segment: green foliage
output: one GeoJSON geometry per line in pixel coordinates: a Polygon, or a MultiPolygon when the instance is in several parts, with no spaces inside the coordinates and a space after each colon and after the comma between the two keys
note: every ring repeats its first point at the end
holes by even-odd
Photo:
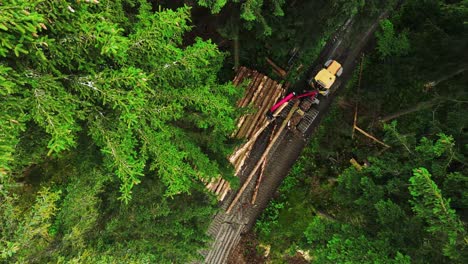
{"type": "Polygon", "coordinates": [[[44,15],[34,11],[42,4],[43,0],[24,1],[18,0],[14,0],[0,6],[0,11],[2,15],[0,18],[0,37],[1,41],[0,50],[0,56],[6,58],[12,51],[16,57],[20,57],[23,54],[28,54],[33,51],[35,51],[35,55],[43,54],[38,48],[43,40],[43,38],[38,38],[38,34],[46,28],[44,15]]]}
{"type": "Polygon", "coordinates": [[[438,134],[439,138],[435,143],[425,137],[421,139],[420,144],[420,145],[416,147],[416,151],[417,151],[421,154],[428,157],[429,158],[438,158],[444,153],[453,148],[455,144],[454,141],[453,137],[445,135],[446,134],[440,133],[438,134]]]}
{"type": "MultiPolygon", "coordinates": [[[[244,19],[244,26],[248,29],[252,29],[255,24],[259,24],[263,29],[263,35],[268,36],[272,34],[272,29],[265,19],[264,14],[272,13],[275,16],[280,17],[284,16],[284,12],[282,7],[285,3],[285,0],[270,0],[265,3],[264,0],[249,0],[243,1],[237,0],[233,0],[230,2],[240,5],[239,12],[236,12],[235,16],[244,19]]],[[[209,7],[212,13],[219,13],[223,7],[227,4],[228,0],[199,0],[197,1],[200,6],[209,7]]]]}
{"type": "Polygon", "coordinates": [[[209,40],[196,39],[190,46],[184,43],[185,34],[190,30],[190,8],[186,6],[175,9],[153,9],[152,2],[143,0],[93,1],[35,1],[16,0],[3,2],[0,6],[0,184],[0,263],[186,263],[199,258],[199,250],[209,242],[205,232],[213,212],[213,198],[205,193],[203,181],[222,175],[228,178],[232,172],[226,158],[232,147],[228,140],[233,130],[238,112],[235,103],[243,91],[228,83],[219,83],[217,75],[222,66],[225,55],[209,40]]]}
{"type": "Polygon", "coordinates": [[[3,199],[5,211],[2,210],[1,218],[3,223],[1,227],[2,231],[1,248],[1,259],[5,261],[15,259],[20,262],[29,262],[34,261],[35,255],[46,248],[51,243],[51,236],[49,232],[52,218],[56,215],[57,210],[56,203],[60,198],[61,191],[52,191],[48,188],[42,188],[38,193],[35,203],[27,212],[16,212],[13,204],[14,200],[4,196],[3,199]]]}
{"type": "MultiPolygon", "coordinates": [[[[203,233],[209,223],[214,208],[207,205],[207,196],[199,192],[193,192],[191,196],[183,195],[176,200],[165,198],[161,182],[147,180],[135,193],[135,197],[128,206],[118,211],[112,210],[106,212],[114,217],[105,223],[105,228],[101,236],[96,237],[100,249],[105,252],[113,252],[112,255],[125,259],[130,251],[134,256],[143,255],[153,263],[184,263],[200,257],[197,251],[209,241],[207,236],[203,233]],[[190,210],[186,207],[190,203],[190,210]]],[[[117,208],[120,206],[114,200],[110,200],[111,208],[117,208]]]]}
{"type": "MultiPolygon", "coordinates": [[[[423,217],[420,213],[413,214],[414,202],[408,203],[413,193],[409,194],[407,185],[408,181],[412,182],[410,189],[415,188],[422,190],[426,188],[422,182],[415,183],[410,178],[413,168],[423,165],[436,169],[438,181],[443,182],[452,174],[447,172],[456,167],[459,162],[453,159],[459,155],[454,149],[456,145],[452,137],[440,133],[435,141],[424,137],[417,143],[413,136],[402,136],[394,123],[387,128],[386,143],[392,142],[394,151],[368,158],[371,165],[359,171],[352,166],[341,172],[337,180],[338,185],[331,189],[334,193],[332,201],[327,201],[326,190],[330,187],[326,177],[320,187],[315,187],[311,191],[321,195],[318,199],[308,199],[312,204],[298,202],[293,194],[302,192],[302,186],[312,187],[303,184],[297,185],[293,192],[283,192],[281,201],[287,205],[288,210],[281,210],[274,215],[277,223],[296,210],[303,214],[308,207],[314,206],[318,215],[310,219],[294,218],[284,227],[277,225],[274,232],[264,233],[262,229],[257,230],[263,243],[272,244],[273,255],[277,254],[278,249],[284,250],[284,246],[278,247],[283,240],[304,250],[308,249],[315,260],[320,263],[353,262],[373,263],[377,262],[390,263],[402,263],[417,262],[432,258],[440,263],[449,263],[448,250],[441,250],[445,243],[449,243],[446,232],[457,230],[455,235],[457,244],[451,248],[450,254],[457,257],[457,262],[464,260],[465,242],[463,241],[466,231],[453,210],[448,211],[450,216],[442,219],[456,219],[456,228],[451,228],[439,220],[442,216],[429,198],[418,197],[419,209],[431,217],[423,217]],[[309,222],[303,229],[303,236],[293,226],[300,225],[305,221],[309,222]],[[322,211],[319,207],[325,207],[326,213],[322,211]]],[[[320,163],[320,151],[314,156],[310,155],[317,152],[306,152],[309,163],[320,163]]],[[[298,177],[309,177],[316,169],[300,170],[298,177]]],[[[442,193],[433,185],[432,197],[441,197],[442,193]]],[[[264,223],[263,217],[258,225],[263,227],[273,223],[264,223]]],[[[448,209],[448,202],[442,198],[441,203],[448,209]]],[[[330,167],[330,159],[323,166],[330,167]]],[[[432,192],[426,192],[426,197],[432,192]]],[[[327,134],[320,134],[322,138],[327,134]]]]}
{"type": "Polygon", "coordinates": [[[451,203],[453,208],[462,209],[468,207],[468,192],[465,191],[468,189],[468,178],[467,173],[463,174],[459,172],[453,172],[448,174],[441,186],[443,193],[451,197],[451,203]]]}
{"type": "Polygon", "coordinates": [[[410,49],[409,42],[407,35],[407,32],[403,32],[397,35],[395,32],[394,26],[390,20],[386,19],[380,22],[380,31],[376,31],[377,43],[377,49],[380,54],[381,58],[385,58],[391,56],[399,56],[406,55],[410,49]]]}
{"type": "MultiPolygon", "coordinates": [[[[205,233],[213,213],[213,200],[203,192],[202,185],[196,190],[192,190],[191,195],[179,195],[173,199],[165,197],[165,186],[157,176],[148,176],[135,191],[133,199],[126,205],[118,201],[119,193],[114,177],[107,172],[101,160],[95,158],[101,152],[94,144],[83,146],[79,144],[75,152],[54,158],[43,164],[38,164],[36,171],[41,174],[34,176],[43,178],[43,183],[51,185],[40,190],[35,207],[30,208],[27,195],[21,193],[32,186],[9,187],[10,193],[3,192],[0,215],[2,238],[2,261],[10,262],[69,263],[156,263],[189,262],[200,257],[198,253],[209,241],[205,233]],[[14,198],[21,197],[24,201],[14,198]]],[[[83,136],[80,141],[87,138],[83,136]]]]}
{"type": "Polygon", "coordinates": [[[17,224],[18,213],[15,209],[14,202],[16,197],[7,196],[9,195],[2,185],[0,189],[0,219],[2,220],[0,226],[1,237],[0,238],[0,258],[2,261],[14,255],[20,248],[18,244],[13,241],[14,229],[17,224]]]}
{"type": "Polygon", "coordinates": [[[58,228],[63,236],[62,241],[64,248],[70,250],[70,252],[79,252],[86,249],[86,245],[94,230],[96,230],[100,214],[99,206],[101,202],[98,196],[102,191],[102,180],[107,179],[94,170],[94,173],[89,171],[87,177],[75,178],[66,188],[67,195],[63,199],[60,212],[57,217],[58,228]],[[97,182],[93,183],[92,184],[91,179],[97,179],[97,182]]]}
{"type": "Polygon", "coordinates": [[[258,233],[263,236],[267,236],[271,233],[273,229],[277,227],[279,223],[278,220],[280,209],[284,208],[284,203],[272,201],[266,209],[262,215],[262,219],[258,220],[256,224],[255,228],[258,233]]]}
{"type": "Polygon", "coordinates": [[[19,141],[19,135],[25,128],[25,124],[15,119],[25,120],[25,115],[21,113],[20,115],[14,116],[7,112],[2,112],[0,115],[1,116],[0,133],[0,182],[3,182],[8,177],[10,169],[10,164],[12,163],[13,159],[12,155],[15,150],[15,146],[19,141]]]}
{"type": "Polygon", "coordinates": [[[47,146],[49,150],[48,155],[70,149],[75,146],[75,133],[81,129],[76,122],[76,119],[82,119],[76,115],[81,113],[77,110],[78,106],[75,101],[74,96],[66,91],[60,82],[56,81],[61,77],[56,78],[51,75],[45,74],[41,74],[30,72],[31,77],[28,83],[31,89],[23,95],[29,97],[31,109],[30,114],[37,125],[43,128],[51,137],[47,146]]]}
{"type": "Polygon", "coordinates": [[[106,168],[121,180],[121,200],[128,202],[131,198],[132,188],[141,182],[141,178],[147,171],[158,174],[167,188],[166,195],[170,196],[189,191],[197,180],[210,178],[220,174],[226,164],[218,160],[230,151],[225,142],[235,126],[236,111],[235,102],[241,91],[230,84],[218,84],[216,75],[221,67],[224,56],[213,43],[199,39],[191,46],[181,47],[183,34],[190,29],[188,22],[190,9],[185,7],[174,10],[152,11],[150,4],[145,1],[136,1],[132,11],[126,9],[126,1],[108,1],[69,4],[63,1],[55,3],[38,1],[28,4],[24,0],[1,6],[14,19],[3,22],[8,28],[1,30],[4,62],[0,68],[3,97],[1,106],[2,124],[0,131],[8,137],[1,139],[2,145],[1,173],[5,174],[14,162],[12,156],[22,131],[30,127],[41,127],[48,135],[48,155],[58,155],[77,146],[77,133],[82,130],[100,147],[106,168]],[[15,45],[27,46],[29,51],[38,50],[34,53],[15,52],[15,45]]]}
{"type": "Polygon", "coordinates": [[[209,7],[213,13],[219,13],[222,8],[226,5],[227,1],[228,0],[198,0],[198,4],[205,7],[209,7]]]}
{"type": "MultiPolygon", "coordinates": [[[[410,179],[411,184],[409,188],[410,192],[413,197],[412,203],[412,207],[416,215],[428,222],[427,231],[431,233],[436,240],[441,240],[443,245],[443,251],[444,255],[455,261],[461,261],[461,252],[465,252],[468,245],[468,238],[466,230],[456,214],[455,210],[450,208],[450,201],[444,198],[440,190],[431,178],[430,173],[424,168],[418,168],[413,170],[413,175],[410,179]]],[[[465,253],[465,258],[467,257],[465,253]]]]}
{"type": "Polygon", "coordinates": [[[393,257],[389,256],[391,251],[390,245],[385,240],[370,240],[363,232],[363,230],[358,230],[354,227],[349,225],[342,225],[325,220],[315,216],[304,233],[308,243],[313,244],[326,242],[326,247],[320,247],[314,250],[314,261],[321,263],[410,263],[410,257],[397,252],[393,257]]]}
{"type": "MultiPolygon", "coordinates": [[[[437,174],[439,179],[445,179],[448,169],[453,163],[453,148],[455,144],[452,138],[441,133],[436,141],[426,138],[422,138],[419,145],[414,146],[415,140],[410,137],[404,137],[397,131],[394,123],[389,129],[390,137],[399,151],[385,154],[378,157],[369,158],[371,166],[360,171],[352,167],[344,171],[338,178],[338,185],[335,190],[335,201],[340,207],[335,226],[334,236],[312,242],[316,256],[342,256],[347,251],[345,259],[351,260],[363,254],[355,250],[363,248],[368,250],[368,256],[379,259],[378,255],[373,256],[371,252],[383,252],[383,256],[398,256],[400,253],[407,256],[403,259],[419,261],[426,259],[436,259],[440,262],[448,262],[446,250],[440,251],[439,241],[443,236],[428,237],[424,230],[443,230],[450,233],[451,227],[442,225],[439,220],[438,226],[428,220],[428,225],[420,221],[423,212],[433,214],[431,219],[444,216],[433,206],[441,206],[447,209],[445,213],[451,215],[444,218],[456,219],[455,211],[449,209],[447,201],[443,200],[440,192],[434,182],[424,184],[423,180],[431,179],[418,174],[419,182],[409,176],[414,167],[423,165],[438,169],[437,174]],[[415,202],[411,202],[417,215],[412,215],[411,206],[407,203],[411,196],[405,188],[405,184],[408,180],[412,183],[410,190],[412,196],[418,195],[418,208],[415,208],[415,202]],[[423,198],[419,196],[428,196],[430,193],[433,198],[439,197],[439,205],[435,203],[430,197],[423,198]],[[356,233],[347,233],[347,230],[363,230],[356,233]]],[[[460,246],[451,252],[452,256],[456,255],[460,256],[464,246],[460,246]]],[[[463,226],[459,224],[456,230],[462,234],[466,233],[463,226]]],[[[311,236],[321,233],[315,230],[307,232],[311,236]]],[[[457,238],[461,241],[463,235],[457,238]]],[[[340,262],[339,258],[333,260],[340,262]]]]}

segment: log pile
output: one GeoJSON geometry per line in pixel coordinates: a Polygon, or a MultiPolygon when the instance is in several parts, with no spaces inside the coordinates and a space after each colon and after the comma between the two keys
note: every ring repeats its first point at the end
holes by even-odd
{"type": "MultiPolygon", "coordinates": [[[[239,139],[248,139],[244,145],[238,147],[228,159],[234,165],[236,176],[240,172],[243,165],[250,152],[256,138],[263,129],[268,123],[266,114],[270,107],[274,105],[277,101],[285,95],[285,90],[282,85],[262,74],[258,72],[245,67],[241,67],[234,79],[233,83],[238,86],[242,85],[246,80],[248,83],[244,97],[237,102],[237,107],[248,107],[252,110],[238,119],[237,129],[232,136],[239,139]]],[[[228,182],[221,178],[213,178],[210,182],[206,183],[206,187],[212,192],[216,194],[219,200],[222,202],[230,190],[230,186],[228,182]]]]}

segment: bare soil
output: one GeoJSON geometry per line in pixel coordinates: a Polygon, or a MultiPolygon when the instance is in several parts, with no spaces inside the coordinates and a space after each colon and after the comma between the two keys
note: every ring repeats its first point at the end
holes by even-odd
{"type": "Polygon", "coordinates": [[[253,234],[250,232],[243,235],[240,241],[234,249],[232,250],[227,259],[227,264],[254,264],[266,263],[266,258],[258,253],[257,249],[259,242],[253,234]]]}

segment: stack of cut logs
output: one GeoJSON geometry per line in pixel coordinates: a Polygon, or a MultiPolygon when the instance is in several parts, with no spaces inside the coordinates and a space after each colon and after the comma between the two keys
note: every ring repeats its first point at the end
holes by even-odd
{"type": "MultiPolygon", "coordinates": [[[[240,85],[248,80],[248,86],[244,96],[237,104],[238,107],[250,107],[252,111],[240,118],[237,124],[237,130],[233,135],[233,137],[250,140],[256,138],[256,132],[260,130],[268,122],[266,114],[270,107],[274,105],[278,100],[284,96],[285,90],[282,85],[262,74],[256,71],[241,67],[233,81],[235,85],[240,85]]],[[[253,145],[253,140],[246,142],[243,146],[239,146],[229,158],[229,161],[234,165],[236,176],[239,173],[244,163],[250,152],[253,145]]],[[[211,191],[216,194],[219,200],[223,201],[230,189],[229,183],[223,179],[218,177],[211,180],[206,186],[211,191]]]]}

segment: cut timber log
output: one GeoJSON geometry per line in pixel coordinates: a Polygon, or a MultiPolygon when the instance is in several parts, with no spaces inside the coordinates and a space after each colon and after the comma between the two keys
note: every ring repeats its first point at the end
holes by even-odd
{"type": "MultiPolygon", "coordinates": [[[[248,95],[251,96],[251,97],[248,102],[251,106],[256,108],[256,98],[258,97],[259,93],[264,92],[262,91],[263,89],[264,83],[268,77],[264,76],[261,81],[258,85],[258,88],[257,86],[253,87],[251,94],[248,95]]],[[[236,137],[239,138],[244,138],[246,135],[247,129],[248,129],[252,119],[253,114],[248,114],[244,119],[242,122],[242,125],[238,131],[236,137]]],[[[247,106],[246,104],[244,107],[247,106]]]]}
{"type": "Polygon", "coordinates": [[[225,185],[226,182],[227,181],[224,180],[220,181],[220,182],[214,192],[216,194],[218,194],[221,190],[224,185],[225,185]]]}
{"type": "Polygon", "coordinates": [[[266,157],[265,157],[262,162],[260,175],[257,181],[252,198],[251,203],[252,205],[255,204],[259,188],[262,181],[266,165],[267,159],[266,157]]]}
{"type": "Polygon", "coordinates": [[[222,182],[223,180],[222,178],[218,178],[212,185],[210,188],[210,189],[212,192],[216,192],[216,190],[222,182]]]}
{"type": "Polygon", "coordinates": [[[355,129],[357,125],[358,106],[359,93],[361,84],[364,60],[364,53],[361,57],[361,61],[360,66],[358,84],[356,96],[357,94],[357,97],[355,107],[354,118],[353,122],[352,139],[354,138],[355,130],[355,129]]]}
{"type": "MultiPolygon", "coordinates": [[[[263,161],[262,163],[260,175],[258,178],[254,191],[251,202],[252,205],[255,204],[256,200],[260,185],[262,181],[265,170],[266,165],[267,161],[267,156],[265,156],[263,161]]],[[[273,132],[271,136],[270,136],[268,144],[271,144],[273,134],[273,132]]],[[[274,133],[276,127],[274,127],[273,130],[274,133]]]]}
{"type": "Polygon", "coordinates": [[[250,139],[251,138],[255,135],[257,131],[262,129],[261,128],[267,123],[269,123],[269,119],[268,121],[266,115],[269,110],[269,108],[277,101],[271,99],[274,98],[274,93],[277,93],[276,89],[280,89],[280,93],[282,91],[281,86],[271,87],[272,92],[266,96],[269,96],[267,97],[259,110],[259,115],[257,115],[257,119],[252,122],[254,122],[247,132],[246,137],[250,139]]]}
{"type": "Polygon", "coordinates": [[[440,102],[438,99],[435,98],[429,101],[421,102],[407,109],[399,111],[399,112],[388,115],[380,119],[380,121],[384,123],[389,121],[400,117],[401,116],[409,114],[415,112],[427,109],[432,107],[440,102]]]}
{"type": "MultiPolygon", "coordinates": [[[[256,71],[244,67],[240,67],[233,81],[235,85],[243,84],[245,80],[249,80],[248,84],[242,86],[246,88],[243,98],[237,102],[237,107],[244,107],[251,106],[254,111],[239,118],[237,125],[237,130],[230,136],[232,137],[248,139],[247,143],[236,149],[228,158],[230,162],[234,167],[236,176],[240,174],[257,138],[270,122],[265,115],[269,109],[285,92],[281,84],[256,71]]],[[[222,201],[231,190],[228,182],[221,178],[215,178],[208,181],[203,181],[207,189],[217,195],[218,199],[222,201]]],[[[275,111],[274,116],[281,111],[284,107],[275,111]]]]}
{"type": "Polygon", "coordinates": [[[206,186],[207,189],[212,190],[212,189],[215,184],[217,180],[216,178],[212,178],[208,184],[206,186]]]}
{"type": "Polygon", "coordinates": [[[228,183],[224,189],[220,192],[220,201],[223,201],[229,191],[230,191],[231,187],[230,189],[230,184],[228,183]]]}
{"type": "Polygon", "coordinates": [[[462,68],[460,69],[452,72],[442,77],[437,80],[429,82],[424,85],[425,89],[425,93],[426,92],[431,89],[438,85],[438,84],[451,78],[459,74],[464,72],[464,71],[468,70],[468,68],[462,68]]]}
{"type": "Polygon", "coordinates": [[[264,111],[264,115],[262,115],[255,130],[256,131],[261,128],[262,125],[266,122],[268,122],[266,114],[269,110],[275,103],[279,101],[280,98],[284,96],[285,92],[285,88],[284,90],[281,85],[277,85],[274,89],[274,93],[273,93],[271,98],[269,98],[270,105],[266,105],[266,109],[264,111]]]}
{"type": "Polygon", "coordinates": [[[278,131],[265,151],[259,161],[249,175],[239,191],[238,192],[226,211],[227,214],[230,214],[231,211],[243,193],[255,174],[262,163],[262,160],[268,155],[270,150],[273,146],[285,127],[295,111],[298,107],[300,101],[296,101],[293,107],[286,118],[281,125],[278,131]]]}
{"type": "MultiPolygon", "coordinates": [[[[257,88],[258,83],[262,80],[263,77],[264,76],[255,71],[251,71],[249,70],[248,78],[252,77],[252,78],[247,88],[245,94],[243,98],[237,102],[237,106],[240,108],[245,107],[250,103],[254,92],[257,88]]],[[[237,123],[237,130],[233,132],[232,137],[234,137],[241,138],[238,136],[236,136],[239,132],[243,125],[245,120],[249,115],[243,115],[239,120],[237,123]]],[[[244,80],[239,79],[237,82],[239,83],[244,80]]],[[[247,70],[244,66],[243,68],[247,70]]]]}
{"type": "MultiPolygon", "coordinates": [[[[239,102],[238,103],[238,107],[243,108],[241,107],[245,107],[252,102],[252,97],[255,91],[258,84],[261,80],[263,77],[260,76],[260,74],[257,74],[247,89],[248,89],[246,94],[243,99],[239,102]]],[[[246,115],[242,116],[239,120],[237,125],[238,129],[235,133],[235,137],[240,138],[242,137],[238,134],[244,125],[244,123],[249,116],[249,114],[246,115]]]]}
{"type": "MultiPolygon", "coordinates": [[[[263,124],[263,126],[259,129],[256,132],[249,140],[249,141],[245,143],[242,147],[235,151],[233,155],[231,155],[230,160],[230,161],[235,159],[245,153],[248,153],[247,149],[251,148],[251,147],[258,137],[265,129],[269,124],[271,121],[266,122],[268,123],[263,124]]],[[[288,104],[286,103],[282,105],[277,109],[276,109],[273,115],[275,119],[283,110],[288,104]]]]}
{"type": "Polygon", "coordinates": [[[281,85],[276,85],[275,81],[267,92],[267,94],[265,98],[262,102],[261,106],[259,110],[259,114],[258,118],[255,122],[255,128],[248,132],[248,137],[249,137],[256,131],[265,123],[267,118],[266,114],[274,103],[271,102],[276,102],[275,95],[279,89],[280,93],[284,90],[282,88],[281,90],[281,85]]]}
{"type": "Polygon", "coordinates": [[[245,132],[245,137],[249,138],[252,133],[254,133],[256,127],[261,124],[259,121],[266,113],[270,104],[268,100],[268,94],[271,90],[267,90],[273,82],[271,79],[271,82],[266,83],[261,95],[261,98],[265,98],[265,100],[255,102],[257,103],[257,113],[251,117],[250,121],[250,125],[247,128],[245,132]]]}
{"type": "Polygon", "coordinates": [[[276,64],[270,59],[267,56],[266,60],[272,67],[275,73],[277,73],[281,78],[285,78],[287,74],[287,72],[276,64]]]}
{"type": "Polygon", "coordinates": [[[237,70],[239,66],[239,39],[237,35],[237,33],[233,40],[234,44],[234,69],[237,70]]]}
{"type": "Polygon", "coordinates": [[[262,81],[265,76],[256,72],[253,72],[253,78],[249,85],[247,89],[247,92],[243,99],[238,104],[239,107],[244,107],[248,105],[252,100],[252,98],[259,85],[262,81]]]}
{"type": "Polygon", "coordinates": [[[239,85],[240,82],[244,79],[246,78],[243,76],[249,74],[246,72],[248,72],[246,67],[241,67],[238,72],[238,73],[235,77],[233,81],[233,83],[235,86],[239,85]]]}
{"type": "MultiPolygon", "coordinates": [[[[261,128],[257,130],[256,134],[254,134],[250,140],[241,148],[242,150],[240,153],[244,154],[239,156],[242,157],[238,160],[238,164],[237,161],[235,165],[236,170],[235,171],[235,175],[239,175],[240,172],[244,164],[246,159],[247,159],[254,144],[254,143],[262,132],[263,132],[270,123],[271,121],[266,122],[261,128]]],[[[277,109],[273,115],[275,119],[283,110],[289,104],[285,103],[277,109]]]]}

